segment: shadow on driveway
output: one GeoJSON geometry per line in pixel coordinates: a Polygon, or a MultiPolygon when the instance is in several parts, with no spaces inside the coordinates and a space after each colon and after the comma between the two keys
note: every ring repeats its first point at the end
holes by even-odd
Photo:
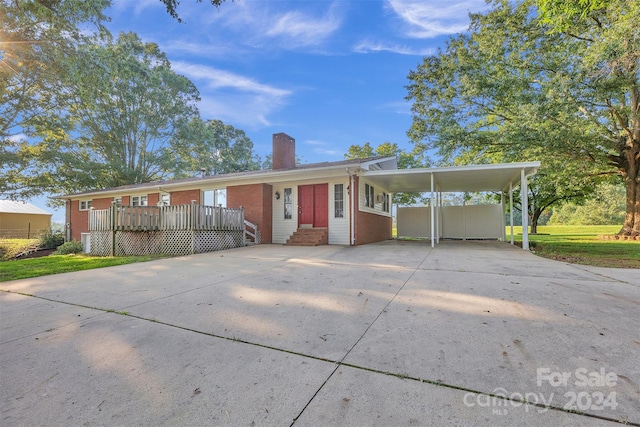
{"type": "Polygon", "coordinates": [[[442,242],[433,250],[428,243],[391,241],[357,247],[325,246],[307,248],[264,245],[10,282],[0,283],[0,400],[4,425],[134,425],[601,425],[611,420],[640,426],[640,336],[637,329],[640,306],[640,272],[575,266],[544,259],[501,242],[442,242]]]}

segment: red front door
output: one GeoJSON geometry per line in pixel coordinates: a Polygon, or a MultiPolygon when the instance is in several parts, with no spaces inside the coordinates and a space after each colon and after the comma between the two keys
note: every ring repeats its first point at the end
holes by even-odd
{"type": "Polygon", "coordinates": [[[299,210],[298,221],[299,225],[310,225],[313,227],[328,227],[328,184],[320,184],[316,185],[306,185],[298,187],[299,210]]]}
{"type": "Polygon", "coordinates": [[[305,224],[306,225],[313,225],[314,219],[314,187],[315,186],[311,185],[298,186],[299,210],[298,220],[299,225],[305,224]]]}
{"type": "Polygon", "coordinates": [[[328,227],[328,184],[321,184],[319,185],[314,185],[314,220],[313,227],[328,227]]]}

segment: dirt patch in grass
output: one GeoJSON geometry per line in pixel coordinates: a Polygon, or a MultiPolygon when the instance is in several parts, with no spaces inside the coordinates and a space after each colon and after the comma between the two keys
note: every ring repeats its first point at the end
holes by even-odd
{"type": "Polygon", "coordinates": [[[640,260],[615,258],[604,258],[606,257],[599,258],[583,256],[576,256],[542,252],[534,252],[538,255],[546,258],[569,263],[602,267],[617,268],[623,268],[640,269],[640,260]]]}
{"type": "Polygon", "coordinates": [[[14,259],[18,260],[34,258],[38,258],[51,255],[55,252],[55,249],[40,249],[17,257],[14,259]]]}

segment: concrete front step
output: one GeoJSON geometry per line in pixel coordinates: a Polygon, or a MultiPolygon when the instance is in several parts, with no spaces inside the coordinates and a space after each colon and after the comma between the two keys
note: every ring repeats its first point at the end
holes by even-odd
{"type": "Polygon", "coordinates": [[[328,244],[328,230],[325,228],[315,228],[309,229],[305,228],[303,229],[299,229],[295,232],[292,235],[287,241],[284,245],[301,246],[313,246],[324,245],[328,244]]]}

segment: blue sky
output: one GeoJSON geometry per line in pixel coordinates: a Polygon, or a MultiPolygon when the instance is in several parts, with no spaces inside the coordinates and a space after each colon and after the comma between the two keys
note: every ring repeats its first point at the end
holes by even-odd
{"type": "MultiPolygon", "coordinates": [[[[341,160],[350,145],[370,142],[374,147],[386,141],[393,142],[406,149],[412,148],[406,133],[411,124],[410,103],[405,101],[407,76],[428,55],[443,47],[448,36],[466,30],[469,24],[468,13],[487,9],[484,0],[453,0],[432,2],[416,0],[288,1],[246,0],[227,1],[218,8],[210,5],[208,1],[182,0],[177,10],[184,23],[178,22],[169,16],[160,0],[113,0],[112,8],[106,11],[111,20],[107,27],[115,36],[122,31],[135,31],[143,41],[156,43],[166,54],[176,72],[187,77],[195,83],[201,94],[200,112],[202,119],[218,119],[245,131],[254,144],[254,151],[263,158],[271,152],[271,134],[283,131],[296,139],[296,152],[304,163],[341,160]]],[[[45,199],[36,199],[33,203],[48,210],[45,199]]],[[[54,212],[54,221],[63,221],[64,211],[54,212]]]]}

